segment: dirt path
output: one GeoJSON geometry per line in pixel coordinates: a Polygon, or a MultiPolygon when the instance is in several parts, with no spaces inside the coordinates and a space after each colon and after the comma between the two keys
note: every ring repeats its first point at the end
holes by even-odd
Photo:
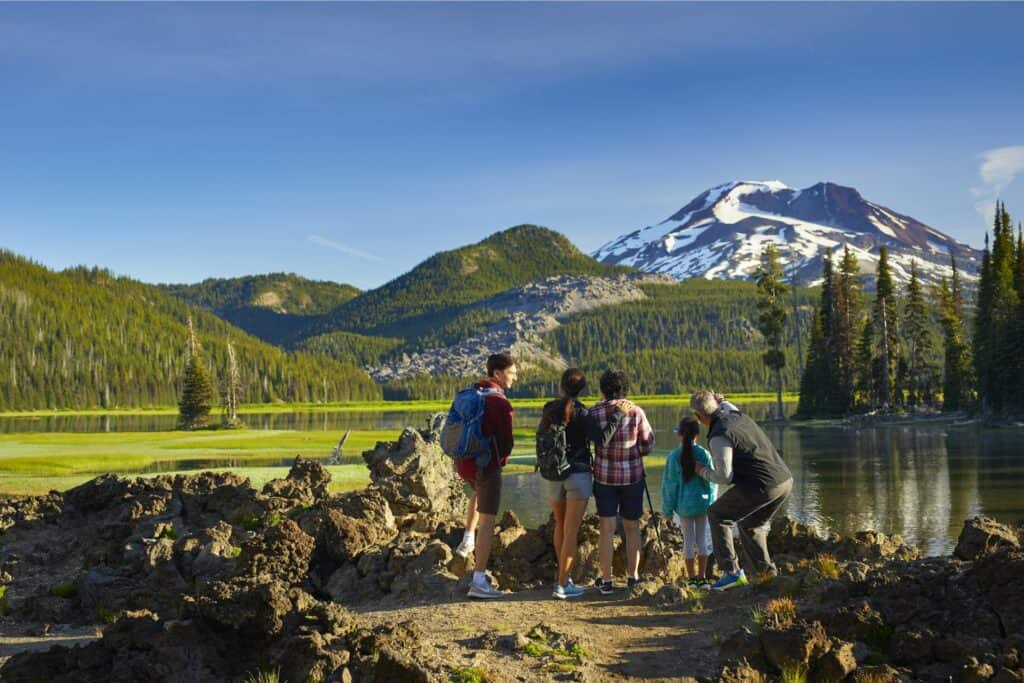
{"type": "Polygon", "coordinates": [[[487,602],[464,600],[391,609],[364,608],[359,610],[370,622],[411,621],[420,626],[439,657],[453,667],[476,668],[494,682],[561,679],[597,681],[629,678],[650,681],[679,681],[714,677],[719,670],[717,641],[749,621],[751,605],[761,600],[751,587],[720,594],[706,594],[697,602],[659,608],[644,598],[630,598],[625,592],[605,597],[591,589],[581,598],[569,601],[553,600],[549,589],[518,592],[500,600],[487,602]],[[565,657],[532,656],[521,651],[525,636],[538,624],[579,644],[587,653],[578,664],[565,657]]]}

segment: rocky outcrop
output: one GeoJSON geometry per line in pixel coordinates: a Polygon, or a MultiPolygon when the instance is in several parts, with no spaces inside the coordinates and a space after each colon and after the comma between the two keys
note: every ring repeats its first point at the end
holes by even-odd
{"type": "Polygon", "coordinates": [[[375,366],[368,367],[367,372],[376,382],[385,382],[421,374],[467,377],[476,375],[484,365],[487,357],[495,349],[508,349],[524,362],[563,369],[567,366],[564,359],[552,353],[542,341],[543,335],[558,327],[566,317],[598,307],[647,298],[639,285],[646,282],[673,283],[669,276],[640,274],[624,274],[617,276],[589,276],[565,275],[552,277],[515,288],[472,304],[467,310],[478,309],[503,313],[501,319],[458,343],[444,348],[429,349],[375,366]]]}

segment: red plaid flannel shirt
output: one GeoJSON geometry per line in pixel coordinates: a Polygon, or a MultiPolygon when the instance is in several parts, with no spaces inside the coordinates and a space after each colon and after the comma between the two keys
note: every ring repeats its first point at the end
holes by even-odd
{"type": "Polygon", "coordinates": [[[603,485],[620,486],[632,484],[643,479],[642,457],[652,451],[654,440],[654,433],[642,409],[626,399],[615,399],[600,402],[591,408],[590,415],[597,419],[602,427],[611,419],[617,405],[631,415],[623,420],[608,446],[595,445],[594,481],[603,485]]]}

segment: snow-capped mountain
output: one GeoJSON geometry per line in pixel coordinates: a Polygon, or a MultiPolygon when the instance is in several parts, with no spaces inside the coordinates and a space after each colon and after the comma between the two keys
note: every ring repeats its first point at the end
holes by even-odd
{"type": "Polygon", "coordinates": [[[664,273],[679,279],[695,277],[741,279],[752,279],[767,243],[776,243],[788,274],[795,271],[798,281],[811,284],[821,280],[823,252],[830,249],[839,258],[845,244],[857,255],[863,274],[874,272],[880,246],[888,246],[894,278],[908,281],[911,261],[916,261],[921,280],[934,283],[950,272],[950,253],[954,255],[966,280],[975,279],[982,253],[910,217],[866,200],[854,189],[826,181],[798,191],[776,181],[743,181],[729,183],[709,189],[664,221],[609,241],[593,253],[594,258],[605,263],[633,266],[645,272],[664,273]]]}

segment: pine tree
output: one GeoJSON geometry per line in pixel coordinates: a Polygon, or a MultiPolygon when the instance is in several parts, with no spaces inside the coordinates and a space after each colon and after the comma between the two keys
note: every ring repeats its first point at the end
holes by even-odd
{"type": "Polygon", "coordinates": [[[856,257],[848,247],[844,247],[843,255],[835,281],[834,291],[835,311],[829,347],[831,351],[833,362],[833,374],[835,385],[830,412],[837,415],[846,413],[853,407],[857,370],[857,343],[860,335],[863,312],[863,295],[859,275],[859,265],[856,257]]]}
{"type": "Polygon", "coordinates": [[[201,348],[195,333],[191,315],[188,321],[189,334],[188,343],[188,356],[183,377],[183,386],[179,404],[179,428],[187,430],[207,426],[213,394],[211,382],[202,364],[200,353],[201,348]]]}
{"type": "Polygon", "coordinates": [[[782,349],[782,334],[786,320],[785,297],[789,289],[783,282],[784,274],[779,259],[779,253],[774,244],[769,244],[762,255],[762,260],[756,276],[756,282],[759,295],[757,305],[759,313],[758,321],[760,330],[765,338],[768,348],[764,355],[765,365],[775,372],[777,400],[777,418],[784,419],[782,399],[782,370],[787,362],[782,349]]]}
{"type": "Polygon", "coordinates": [[[951,286],[944,277],[939,286],[940,310],[944,341],[943,411],[964,410],[970,406],[973,387],[970,351],[967,345],[963,319],[964,307],[960,279],[955,257],[951,254],[951,267],[952,273],[951,286]]]}
{"type": "Polygon", "coordinates": [[[908,404],[930,403],[934,396],[936,370],[932,359],[934,348],[929,321],[930,316],[918,275],[916,260],[911,260],[910,279],[907,288],[907,296],[904,320],[904,331],[907,371],[908,404]]]}
{"type": "Polygon", "coordinates": [[[872,318],[880,355],[876,361],[878,369],[876,380],[877,385],[875,392],[881,407],[887,409],[891,407],[895,398],[893,389],[898,365],[898,343],[893,285],[891,273],[888,263],[888,249],[883,245],[880,249],[877,268],[876,291],[872,318]]]}
{"type": "Polygon", "coordinates": [[[797,413],[804,418],[816,417],[828,415],[832,405],[833,375],[833,361],[829,346],[829,340],[832,334],[834,315],[834,276],[830,252],[826,251],[823,258],[823,280],[820,301],[814,318],[804,371],[800,383],[800,391],[797,413]]]}

